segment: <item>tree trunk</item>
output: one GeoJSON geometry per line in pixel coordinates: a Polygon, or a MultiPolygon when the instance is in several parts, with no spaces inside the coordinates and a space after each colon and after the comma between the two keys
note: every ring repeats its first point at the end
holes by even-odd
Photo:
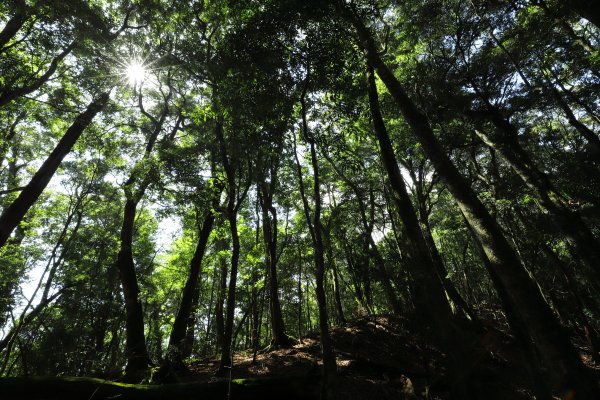
{"type": "MultiPolygon", "coordinates": [[[[224,341],[224,332],[225,328],[224,313],[224,304],[227,287],[227,280],[228,268],[226,260],[222,257],[219,257],[220,269],[219,281],[216,304],[215,307],[215,318],[216,340],[216,346],[217,354],[221,348],[222,349],[224,341]]],[[[226,240],[221,240],[218,247],[219,250],[225,250],[227,245],[226,240]]]]}
{"type": "Polygon", "coordinates": [[[109,93],[103,93],[97,99],[90,103],[86,110],[77,117],[74,122],[68,129],[55,148],[16,199],[4,211],[0,217],[0,248],[4,245],[14,229],[21,221],[26,213],[34,204],[48,184],[64,158],[71,150],[75,143],[84,131],[90,124],[95,116],[102,110],[109,100],[109,93]]]}
{"type": "Polygon", "coordinates": [[[279,297],[278,287],[277,268],[278,255],[277,252],[277,211],[273,204],[273,194],[276,182],[276,175],[272,172],[271,183],[262,182],[259,189],[260,193],[263,224],[263,235],[266,251],[266,259],[265,259],[269,280],[269,295],[271,319],[270,318],[272,339],[270,346],[273,348],[290,347],[292,342],[285,332],[285,327],[279,297]]]}
{"type": "Polygon", "coordinates": [[[600,2],[597,0],[565,0],[565,6],[573,11],[580,16],[586,19],[595,26],[600,29],[600,2]]]}
{"type": "Polygon", "coordinates": [[[13,38],[26,22],[29,16],[28,13],[28,7],[24,0],[16,0],[16,10],[12,17],[7,21],[4,27],[0,33],[0,53],[1,53],[5,45],[13,38]]]}
{"type": "Polygon", "coordinates": [[[411,293],[418,316],[424,325],[432,329],[432,336],[449,355],[449,368],[455,372],[455,379],[454,390],[456,395],[466,399],[476,396],[470,389],[471,385],[467,378],[470,374],[471,363],[474,355],[471,346],[472,337],[466,331],[461,331],[455,323],[454,316],[445,294],[444,289],[420,226],[418,218],[407,191],[380,111],[373,67],[368,66],[368,86],[369,102],[374,129],[380,148],[382,161],[388,175],[393,192],[393,198],[399,215],[403,222],[409,252],[408,269],[412,278],[411,293]]]}
{"type": "Polygon", "coordinates": [[[584,262],[588,268],[595,276],[596,282],[600,282],[600,243],[596,238],[578,213],[570,208],[561,194],[554,186],[548,176],[537,168],[527,152],[523,149],[518,141],[517,129],[494,108],[490,108],[485,115],[501,133],[501,137],[494,134],[488,134],[476,129],[476,133],[484,143],[500,153],[507,162],[529,188],[535,191],[543,207],[550,212],[556,225],[564,235],[575,251],[584,262]]]}
{"type": "Polygon", "coordinates": [[[313,218],[310,217],[310,209],[307,198],[302,177],[302,172],[296,150],[294,133],[294,152],[296,159],[297,169],[304,212],[313,244],[313,249],[316,272],[316,293],[319,315],[319,326],[323,364],[323,381],[321,387],[321,400],[334,400],[337,396],[337,370],[336,359],[331,338],[329,332],[329,326],[326,295],[325,290],[325,270],[324,247],[321,222],[321,199],[319,175],[319,168],[314,139],[309,136],[306,105],[305,99],[308,85],[308,77],[300,99],[302,119],[302,129],[305,139],[309,142],[314,181],[313,186],[313,197],[314,205],[313,218]]]}
{"type": "Polygon", "coordinates": [[[224,375],[227,370],[231,368],[233,363],[232,350],[233,329],[236,303],[236,291],[238,268],[240,252],[240,243],[237,225],[237,218],[238,210],[250,186],[238,197],[238,193],[240,188],[236,182],[238,159],[230,159],[228,152],[223,130],[223,122],[219,120],[216,127],[216,134],[223,166],[227,180],[227,204],[225,213],[230,227],[231,242],[230,275],[226,305],[226,313],[220,365],[217,374],[224,375]]]}
{"type": "Polygon", "coordinates": [[[346,324],[346,320],[342,306],[340,286],[338,275],[337,267],[335,262],[336,261],[330,258],[329,264],[331,265],[333,278],[334,298],[335,307],[338,318],[338,322],[341,324],[346,324]]]}
{"type": "Polygon", "coordinates": [[[302,291],[302,269],[303,259],[301,250],[301,246],[298,246],[298,278],[297,286],[298,304],[298,316],[297,327],[298,339],[301,340],[303,335],[302,334],[302,304],[303,300],[302,291]]]}
{"type": "MultiPolygon", "coordinates": [[[[126,200],[123,213],[123,219],[120,237],[120,248],[116,263],[120,278],[125,302],[126,318],[126,353],[128,358],[124,380],[138,383],[144,376],[152,363],[148,354],[145,338],[144,325],[144,315],[142,305],[138,297],[139,291],[133,255],[133,241],[135,222],[138,204],[144,196],[146,190],[150,185],[151,181],[148,175],[139,178],[135,170],[124,184],[123,188],[125,193],[126,200]]],[[[141,92],[138,98],[140,111],[152,122],[153,128],[146,143],[143,159],[147,159],[151,154],[168,113],[168,103],[171,96],[171,92],[164,98],[165,104],[158,120],[146,111],[143,106],[141,92]]]]}
{"type": "MultiPolygon", "coordinates": [[[[0,107],[2,107],[16,99],[31,93],[38,89],[52,77],[61,61],[70,54],[75,47],[76,42],[73,42],[63,50],[63,51],[53,58],[45,73],[27,84],[23,86],[15,88],[5,88],[0,95],[0,107]]],[[[100,97],[103,98],[104,94],[100,97]]]]}
{"type": "Polygon", "coordinates": [[[229,223],[232,242],[230,277],[228,287],[223,343],[221,351],[221,359],[219,369],[219,375],[224,374],[228,369],[232,367],[233,360],[232,351],[232,345],[234,318],[235,312],[237,276],[240,251],[240,245],[239,236],[237,228],[237,213],[232,210],[227,217],[229,223]]]}
{"type": "Polygon", "coordinates": [[[199,275],[202,265],[202,261],[206,248],[215,220],[212,210],[208,210],[205,214],[194,255],[190,263],[189,273],[188,278],[184,287],[181,300],[177,314],[174,322],[169,341],[169,346],[175,346],[181,355],[184,350],[184,344],[188,327],[188,320],[192,312],[192,308],[194,296],[197,290],[199,275]]]}
{"type": "Polygon", "coordinates": [[[142,305],[138,297],[139,291],[135,269],[132,245],[137,203],[134,199],[127,199],[124,209],[123,221],[120,238],[121,242],[117,260],[117,267],[122,286],[126,312],[126,352],[128,361],[125,371],[125,380],[135,384],[140,381],[151,363],[146,346],[144,330],[144,321],[142,305]]]}
{"type": "Polygon", "coordinates": [[[374,262],[380,276],[380,281],[389,304],[394,314],[398,316],[402,314],[402,309],[400,301],[392,284],[392,280],[385,266],[385,261],[382,256],[377,245],[371,237],[371,250],[374,260],[374,262]]]}
{"type": "Polygon", "coordinates": [[[327,383],[322,397],[330,400],[335,399],[335,388],[337,371],[336,358],[333,348],[333,344],[329,332],[329,326],[325,288],[325,264],[321,222],[321,201],[318,164],[314,140],[310,142],[311,160],[314,177],[314,186],[313,195],[315,206],[313,218],[314,242],[314,255],[316,271],[316,293],[319,312],[319,324],[321,336],[321,348],[323,355],[324,373],[324,379],[327,383]]]}
{"type": "Polygon", "coordinates": [[[423,149],[455,199],[476,234],[490,261],[490,265],[499,279],[496,283],[503,286],[497,289],[505,291],[510,304],[504,304],[514,311],[515,315],[526,330],[528,337],[519,338],[535,346],[543,362],[539,367],[544,371],[548,385],[557,391],[575,390],[584,398],[592,398],[597,391],[596,385],[569,340],[568,334],[556,319],[537,286],[533,283],[515,252],[510,246],[497,223],[490,215],[467,182],[460,174],[435,136],[426,116],[420,112],[391,71],[380,58],[370,33],[359,18],[350,11],[344,8],[346,15],[356,28],[361,44],[366,51],[368,58],[397,104],[423,149]]]}
{"type": "Polygon", "coordinates": [[[424,227],[423,232],[424,236],[429,248],[435,265],[446,292],[451,300],[455,305],[457,307],[464,312],[467,317],[477,326],[481,327],[481,321],[468,303],[464,300],[463,296],[459,293],[454,284],[448,277],[446,267],[433,238],[428,220],[422,218],[422,222],[424,227]]]}
{"type": "MultiPolygon", "coordinates": [[[[407,263],[414,284],[412,294],[417,312],[424,314],[423,319],[426,324],[436,321],[442,321],[447,324],[451,324],[453,319],[451,310],[449,305],[422,232],[419,223],[416,213],[409,196],[396,159],[392,145],[379,110],[379,103],[373,70],[369,67],[368,79],[369,87],[369,100],[375,135],[379,144],[382,161],[388,175],[393,191],[393,198],[398,212],[403,222],[410,250],[411,261],[407,263]]],[[[448,329],[447,325],[438,333],[442,334],[448,329]]],[[[447,338],[443,338],[441,342],[445,342],[447,338]]]]}

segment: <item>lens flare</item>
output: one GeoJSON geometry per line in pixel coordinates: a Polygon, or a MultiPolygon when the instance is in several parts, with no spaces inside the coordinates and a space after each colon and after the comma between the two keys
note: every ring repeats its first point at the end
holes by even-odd
{"type": "Polygon", "coordinates": [[[125,71],[125,75],[129,83],[134,86],[138,86],[144,81],[147,72],[145,67],[143,63],[139,60],[134,59],[129,62],[126,66],[125,71]]]}

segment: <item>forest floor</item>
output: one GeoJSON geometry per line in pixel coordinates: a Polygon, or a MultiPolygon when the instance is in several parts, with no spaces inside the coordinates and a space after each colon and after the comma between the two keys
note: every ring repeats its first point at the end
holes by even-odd
{"type": "MultiPolygon", "coordinates": [[[[444,399],[449,397],[454,385],[444,367],[443,355],[434,347],[424,341],[421,335],[409,334],[408,322],[399,318],[389,316],[362,317],[341,327],[333,328],[331,333],[335,348],[339,375],[340,398],[345,400],[366,399],[444,399]]],[[[522,366],[522,356],[509,336],[497,330],[488,329],[478,336],[483,351],[479,359],[472,364],[462,366],[469,386],[473,387],[478,397],[489,399],[532,399],[532,395],[527,389],[527,372],[522,366]]],[[[320,368],[320,347],[317,334],[300,339],[293,348],[259,352],[254,362],[251,354],[235,354],[231,378],[283,378],[291,376],[318,375],[320,368]]],[[[193,362],[190,366],[190,372],[183,380],[211,382],[218,381],[214,376],[218,365],[218,360],[206,359],[193,362]]],[[[600,370],[589,363],[589,358],[582,352],[585,361],[598,376],[600,370]]]]}
{"type": "MultiPolygon", "coordinates": [[[[471,398],[491,400],[519,400],[532,399],[534,395],[527,389],[529,381],[527,369],[523,367],[524,356],[515,345],[511,337],[496,329],[485,329],[471,337],[479,343],[477,357],[455,363],[452,371],[447,371],[447,360],[443,354],[424,338],[427,334],[406,319],[389,316],[360,317],[342,326],[332,328],[331,333],[337,358],[338,372],[339,399],[347,400],[362,399],[427,400],[457,398],[456,382],[462,380],[469,388],[471,398]]],[[[188,365],[188,372],[176,374],[177,383],[134,385],[87,377],[26,377],[0,378],[0,400],[30,399],[39,400],[103,400],[108,399],[131,400],[196,400],[200,392],[203,399],[260,400],[278,399],[295,400],[318,399],[320,380],[320,351],[319,335],[313,334],[301,339],[292,348],[259,351],[253,361],[253,354],[241,352],[235,355],[230,377],[222,378],[214,377],[219,364],[217,359],[196,360],[188,365]]],[[[582,358],[596,376],[600,378],[600,368],[592,363],[586,348],[580,347],[582,358]]]]}

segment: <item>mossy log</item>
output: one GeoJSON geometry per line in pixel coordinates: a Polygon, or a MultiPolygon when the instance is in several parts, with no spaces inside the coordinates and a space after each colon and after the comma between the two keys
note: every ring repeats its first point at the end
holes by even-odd
{"type": "Polygon", "coordinates": [[[230,399],[234,400],[257,399],[263,400],[272,399],[318,399],[320,378],[315,376],[254,379],[233,379],[230,386],[229,381],[222,381],[210,383],[184,383],[160,385],[140,385],[119,383],[95,378],[77,377],[18,377],[0,378],[0,398],[4,400],[22,399],[37,400],[106,400],[110,399],[129,400],[185,400],[189,399],[200,400],[221,400],[230,399]]]}

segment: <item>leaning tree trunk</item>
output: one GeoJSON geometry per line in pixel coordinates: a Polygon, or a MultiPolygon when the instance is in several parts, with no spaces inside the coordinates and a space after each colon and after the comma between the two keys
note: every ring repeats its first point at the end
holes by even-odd
{"type": "MultiPolygon", "coordinates": [[[[369,100],[374,130],[380,149],[381,158],[393,191],[393,198],[397,211],[403,222],[407,240],[409,245],[412,260],[407,265],[414,283],[412,295],[417,311],[424,314],[424,319],[427,323],[444,320],[444,324],[450,324],[453,319],[451,309],[445,295],[443,287],[439,278],[418,221],[417,215],[405,186],[394,152],[392,145],[379,110],[379,102],[376,90],[374,72],[369,68],[368,80],[369,88],[369,100]]],[[[438,332],[442,334],[447,331],[447,325],[438,332]]]]}
{"type": "Polygon", "coordinates": [[[596,0],[564,0],[564,5],[580,16],[586,19],[595,26],[600,29],[600,1],[596,0]]]}
{"type": "Polygon", "coordinates": [[[28,12],[28,6],[24,0],[16,0],[16,10],[14,14],[6,23],[4,27],[0,33],[0,54],[4,47],[17,33],[23,26],[29,17],[28,12]]]}
{"type": "Polygon", "coordinates": [[[399,215],[403,222],[410,259],[407,266],[412,279],[411,293],[416,310],[423,324],[431,328],[433,336],[450,357],[449,366],[455,373],[455,394],[463,398],[470,398],[474,396],[469,389],[469,384],[468,380],[470,363],[474,356],[471,342],[473,338],[465,331],[460,330],[456,322],[423,233],[415,210],[410,199],[395,156],[393,148],[380,111],[379,103],[373,68],[369,64],[368,71],[368,86],[370,110],[375,134],[379,144],[382,161],[388,175],[393,192],[393,198],[399,215]]]}
{"type": "Polygon", "coordinates": [[[0,217],[0,248],[4,245],[12,233],[15,228],[22,220],[27,211],[31,208],[48,184],[60,165],[65,156],[69,153],[76,142],[83,132],[91,123],[93,119],[105,106],[109,99],[109,93],[103,93],[98,98],[88,105],[87,109],[76,118],[74,122],[68,129],[49,156],[19,195],[4,211],[0,217]]]}
{"type": "Polygon", "coordinates": [[[551,214],[556,225],[565,236],[567,240],[577,254],[595,276],[596,282],[600,282],[600,242],[596,238],[578,213],[570,208],[560,192],[556,189],[548,176],[537,168],[534,162],[518,141],[518,133],[516,127],[503,117],[497,109],[490,107],[483,117],[490,120],[501,133],[499,135],[492,133],[486,133],[477,129],[475,132],[484,143],[498,152],[519,176],[527,186],[536,192],[542,206],[551,214]]]}
{"type": "Polygon", "coordinates": [[[480,320],[472,308],[458,291],[453,282],[449,279],[445,264],[432,235],[428,217],[421,204],[419,213],[423,229],[424,236],[430,250],[431,255],[445,290],[454,305],[464,312],[475,326],[481,327],[482,325],[480,320]]]}
{"type": "Polygon", "coordinates": [[[575,390],[583,398],[592,398],[597,391],[597,385],[593,380],[570,342],[568,334],[555,317],[538,288],[530,278],[521,261],[504,236],[500,227],[492,217],[466,180],[462,177],[437,139],[426,117],[409,97],[404,88],[380,57],[371,34],[357,15],[342,5],[345,15],[357,30],[360,43],[367,53],[367,57],[399,107],[404,117],[430,160],[474,230],[490,261],[490,265],[503,288],[497,288],[506,292],[506,298],[511,304],[504,304],[512,310],[525,329],[528,337],[521,337],[529,346],[533,346],[543,362],[540,366],[546,378],[547,384],[557,391],[575,390]]]}
{"type": "MultiPolygon", "coordinates": [[[[175,347],[180,355],[184,353],[186,334],[188,327],[188,321],[191,313],[195,295],[197,291],[199,276],[205,251],[213,226],[215,218],[213,213],[210,209],[205,214],[201,230],[200,229],[197,245],[194,254],[190,263],[189,274],[184,287],[180,304],[173,326],[169,340],[169,346],[175,347]]],[[[175,361],[181,361],[180,359],[175,361]]]]}

